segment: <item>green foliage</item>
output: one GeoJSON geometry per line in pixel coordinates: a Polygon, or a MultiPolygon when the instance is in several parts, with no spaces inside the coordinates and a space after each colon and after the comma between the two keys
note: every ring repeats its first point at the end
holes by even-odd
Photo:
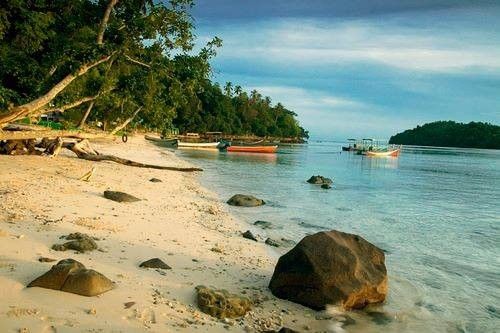
{"type": "MultiPolygon", "coordinates": [[[[114,7],[107,23],[102,44],[97,43],[98,32],[110,0],[5,0],[0,2],[0,89],[0,114],[8,112],[9,108],[29,102],[43,95],[69,74],[76,74],[82,66],[111,55],[110,60],[95,67],[76,79],[53,99],[46,108],[57,109],[74,103],[79,100],[93,98],[94,102],[89,119],[111,124],[122,122],[140,109],[136,121],[149,128],[165,131],[175,125],[182,131],[200,131],[220,130],[228,133],[296,137],[303,137],[308,135],[298,124],[294,114],[279,104],[272,106],[270,98],[263,98],[256,90],[249,95],[238,86],[226,85],[224,90],[210,81],[211,71],[210,61],[222,45],[222,40],[216,37],[197,53],[193,52],[194,38],[194,26],[190,11],[193,0],[154,1],[150,0],[119,0],[114,7]]],[[[65,112],[65,119],[78,123],[89,104],[87,102],[65,112]]]]}
{"type": "Polygon", "coordinates": [[[256,91],[252,91],[250,96],[239,87],[233,92],[232,83],[228,82],[223,89],[217,84],[213,84],[210,80],[205,80],[199,91],[192,95],[177,111],[177,116],[174,120],[174,125],[184,132],[194,132],[221,131],[226,133],[243,135],[252,134],[259,136],[287,137],[296,138],[308,137],[307,131],[300,127],[295,118],[296,114],[279,103],[273,106],[269,97],[264,97],[256,91]]]}
{"type": "Polygon", "coordinates": [[[488,123],[476,122],[471,122],[467,124],[450,121],[439,121],[428,123],[395,135],[391,137],[389,143],[395,144],[452,147],[473,148],[500,149],[500,126],[493,125],[488,123]]]}

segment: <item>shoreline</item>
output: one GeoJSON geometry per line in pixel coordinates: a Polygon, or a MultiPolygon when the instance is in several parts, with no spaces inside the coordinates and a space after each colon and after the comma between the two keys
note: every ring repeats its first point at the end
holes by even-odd
{"type": "MultiPolygon", "coordinates": [[[[65,153],[53,159],[36,156],[0,156],[0,205],[2,222],[0,226],[0,294],[4,295],[0,310],[0,331],[16,332],[26,328],[28,332],[88,332],[92,331],[151,332],[190,331],[219,332],[223,330],[238,332],[278,329],[284,326],[299,330],[326,330],[325,321],[314,319],[319,313],[296,304],[274,298],[267,287],[279,254],[272,255],[269,246],[245,239],[240,234],[250,226],[232,216],[218,196],[200,185],[197,175],[168,171],[136,168],[106,162],[96,163],[85,161],[65,153]],[[38,262],[40,256],[58,260],[72,258],[116,281],[116,288],[97,297],[88,297],[40,288],[24,288],[32,280],[49,269],[53,264],[38,262]],[[219,320],[201,312],[196,305],[194,288],[198,285],[206,285],[249,297],[254,303],[253,310],[240,319],[219,320]],[[59,238],[72,232],[81,232],[98,238],[99,251],[81,253],[53,251],[51,245],[62,242],[59,238]],[[103,190],[123,191],[143,199],[135,203],[118,203],[102,198],[103,190]],[[157,256],[173,268],[166,271],[138,268],[141,262],[157,256]],[[88,183],[77,179],[95,165],[96,170],[88,183]],[[126,302],[136,302],[130,309],[123,308],[126,302]],[[152,177],[162,179],[161,183],[149,182],[152,177]]],[[[104,141],[93,143],[97,150],[138,161],[173,166],[189,166],[187,162],[168,151],[146,142],[143,138],[132,137],[127,144],[104,141]]]]}

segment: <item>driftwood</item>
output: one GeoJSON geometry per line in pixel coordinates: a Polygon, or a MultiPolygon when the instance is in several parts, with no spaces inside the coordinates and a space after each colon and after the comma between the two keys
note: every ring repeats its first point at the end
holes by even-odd
{"type": "Polygon", "coordinates": [[[70,143],[64,146],[76,154],[78,158],[96,162],[103,161],[110,161],[121,164],[129,166],[144,168],[185,172],[190,172],[203,171],[203,169],[197,168],[184,168],[164,166],[154,165],[137,162],[112,155],[102,155],[100,154],[92,148],[88,140],[83,140],[76,143],[70,143]]]}

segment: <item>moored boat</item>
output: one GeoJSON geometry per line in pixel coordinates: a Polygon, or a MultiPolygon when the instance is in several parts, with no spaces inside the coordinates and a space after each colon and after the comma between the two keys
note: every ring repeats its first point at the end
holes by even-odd
{"type": "Polygon", "coordinates": [[[223,147],[224,143],[220,142],[201,143],[193,142],[185,142],[179,141],[178,144],[178,148],[181,149],[213,149],[215,150],[220,148],[223,147]]]}
{"type": "Polygon", "coordinates": [[[239,152],[258,153],[276,153],[278,147],[277,145],[273,145],[261,146],[254,145],[250,146],[231,146],[227,147],[227,151],[230,152],[239,152]]]}
{"type": "Polygon", "coordinates": [[[400,153],[400,148],[396,148],[398,149],[392,149],[385,151],[366,151],[366,156],[375,157],[398,157],[400,153]]]}
{"type": "Polygon", "coordinates": [[[171,139],[163,139],[161,138],[148,135],[145,135],[145,139],[163,147],[170,148],[177,148],[179,140],[175,138],[171,139]]]}

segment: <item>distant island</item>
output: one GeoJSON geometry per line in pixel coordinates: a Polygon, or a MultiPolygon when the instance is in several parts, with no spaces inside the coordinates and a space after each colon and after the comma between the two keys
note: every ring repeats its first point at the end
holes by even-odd
{"type": "Polygon", "coordinates": [[[390,144],[401,144],[410,145],[431,146],[470,148],[500,149],[500,126],[481,122],[459,123],[452,121],[436,121],[399,133],[391,137],[389,141],[390,144]]]}

